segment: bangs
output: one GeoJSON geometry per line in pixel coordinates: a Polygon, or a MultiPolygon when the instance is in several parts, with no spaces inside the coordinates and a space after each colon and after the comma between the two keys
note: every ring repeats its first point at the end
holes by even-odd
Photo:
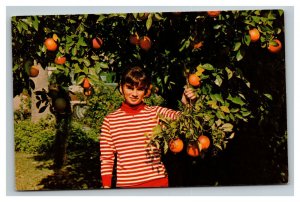
{"type": "Polygon", "coordinates": [[[131,77],[127,77],[125,80],[125,83],[127,83],[133,86],[145,88],[147,87],[147,84],[144,78],[131,77]]]}

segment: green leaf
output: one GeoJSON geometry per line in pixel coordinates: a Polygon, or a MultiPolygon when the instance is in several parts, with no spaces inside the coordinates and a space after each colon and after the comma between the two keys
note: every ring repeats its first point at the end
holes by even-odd
{"type": "Polygon", "coordinates": [[[234,131],[233,133],[229,134],[231,135],[226,139],[233,139],[235,135],[234,131]]]}
{"type": "Polygon", "coordinates": [[[92,55],[91,58],[92,59],[96,61],[98,61],[100,59],[99,56],[95,55],[92,55]]]}
{"type": "Polygon", "coordinates": [[[222,111],[218,110],[216,113],[216,116],[221,119],[225,119],[226,117],[224,113],[222,111]]]}
{"type": "Polygon", "coordinates": [[[237,62],[238,61],[239,61],[243,59],[243,56],[240,50],[239,50],[236,55],[237,62]]]}
{"type": "Polygon", "coordinates": [[[268,99],[273,100],[272,95],[270,94],[264,94],[268,99]]]}
{"type": "Polygon", "coordinates": [[[218,144],[214,144],[214,146],[221,150],[222,150],[222,147],[218,144]]]}
{"type": "Polygon", "coordinates": [[[240,97],[231,97],[230,95],[227,99],[231,101],[236,104],[243,106],[245,104],[240,97]]]}
{"type": "Polygon", "coordinates": [[[17,23],[17,28],[20,34],[22,31],[22,25],[19,23],[17,23]]]}
{"type": "Polygon", "coordinates": [[[148,16],[148,18],[146,22],[146,27],[148,31],[151,27],[152,25],[152,16],[150,16],[151,14],[148,16]]]}
{"type": "Polygon", "coordinates": [[[82,70],[79,66],[78,63],[76,63],[73,65],[75,70],[74,71],[75,74],[82,72],[82,70]]]}
{"type": "Polygon", "coordinates": [[[72,47],[72,56],[76,56],[77,54],[77,50],[76,45],[73,49],[72,47]]]}
{"type": "Polygon", "coordinates": [[[216,100],[223,104],[224,104],[224,101],[221,94],[214,94],[216,100]]]}
{"type": "Polygon", "coordinates": [[[32,26],[33,24],[33,28],[37,31],[38,31],[39,21],[37,17],[38,16],[34,16],[34,20],[32,26]]]}
{"type": "Polygon", "coordinates": [[[103,69],[108,69],[109,67],[107,63],[101,62],[100,61],[99,66],[103,69]]]}
{"type": "Polygon", "coordinates": [[[208,63],[203,65],[202,66],[203,69],[211,71],[215,69],[214,68],[210,63],[209,65],[208,63]]]}
{"type": "Polygon", "coordinates": [[[220,108],[223,112],[228,113],[230,113],[230,111],[228,107],[226,106],[221,106],[220,108]]]}
{"type": "Polygon", "coordinates": [[[250,115],[252,113],[248,111],[241,111],[242,116],[245,117],[250,115]]]}
{"type": "Polygon", "coordinates": [[[189,39],[188,41],[187,39],[183,44],[179,50],[179,52],[181,52],[188,47],[189,47],[190,43],[189,39]]]}
{"type": "Polygon", "coordinates": [[[216,109],[218,108],[217,102],[213,100],[208,101],[207,103],[211,108],[216,109]]]}
{"type": "Polygon", "coordinates": [[[90,61],[86,58],[84,58],[83,61],[86,67],[89,67],[90,65],[90,61]]]}
{"type": "Polygon", "coordinates": [[[254,22],[249,20],[245,20],[244,23],[252,26],[255,26],[255,23],[254,22]]]}
{"type": "Polygon", "coordinates": [[[27,31],[28,31],[28,25],[21,21],[20,20],[20,24],[23,29],[27,31]]]}
{"type": "Polygon", "coordinates": [[[246,34],[243,39],[246,45],[249,46],[251,42],[251,40],[250,35],[246,34]]]}
{"type": "Polygon", "coordinates": [[[280,16],[282,16],[284,12],[282,9],[279,9],[278,11],[280,16]]]}
{"type": "Polygon", "coordinates": [[[232,78],[233,74],[233,73],[227,66],[225,69],[227,73],[228,79],[228,80],[232,78]]]}
{"type": "Polygon", "coordinates": [[[241,46],[241,42],[236,42],[234,46],[234,50],[232,51],[238,51],[239,50],[241,46]]]}
{"type": "Polygon", "coordinates": [[[155,13],[154,15],[155,19],[160,20],[164,19],[163,18],[159,13],[155,13]]]}
{"type": "Polygon", "coordinates": [[[222,79],[219,75],[217,75],[215,80],[214,83],[218,86],[220,87],[222,83],[223,80],[222,79]]]}
{"type": "Polygon", "coordinates": [[[169,75],[166,75],[164,78],[164,83],[167,84],[169,77],[169,75]]]}
{"type": "Polygon", "coordinates": [[[84,66],[83,70],[84,74],[88,75],[89,73],[89,68],[85,66],[84,66]]]}
{"type": "Polygon", "coordinates": [[[229,123],[226,123],[222,125],[221,128],[224,132],[231,132],[233,128],[233,125],[229,123]]]}
{"type": "Polygon", "coordinates": [[[77,77],[76,81],[77,85],[80,85],[83,81],[85,77],[85,75],[80,75],[82,76],[77,77]]]}
{"type": "Polygon", "coordinates": [[[255,23],[259,23],[260,21],[260,17],[256,16],[252,16],[252,18],[255,23]]]}
{"type": "Polygon", "coordinates": [[[231,113],[235,113],[240,111],[240,109],[238,108],[231,108],[230,111],[231,113]]]}
{"type": "Polygon", "coordinates": [[[86,42],[84,41],[84,37],[79,37],[79,39],[77,43],[78,46],[87,46],[86,42]]]}

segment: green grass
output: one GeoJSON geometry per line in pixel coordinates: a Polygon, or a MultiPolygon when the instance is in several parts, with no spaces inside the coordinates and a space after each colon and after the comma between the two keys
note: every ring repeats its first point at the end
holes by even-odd
{"type": "Polygon", "coordinates": [[[47,178],[47,176],[54,174],[52,169],[51,171],[51,167],[54,161],[50,160],[42,160],[44,161],[37,160],[38,156],[36,155],[23,153],[21,152],[16,152],[15,155],[15,160],[16,190],[20,191],[25,190],[23,191],[30,190],[40,190],[44,189],[44,185],[41,184],[42,179],[47,178]]]}

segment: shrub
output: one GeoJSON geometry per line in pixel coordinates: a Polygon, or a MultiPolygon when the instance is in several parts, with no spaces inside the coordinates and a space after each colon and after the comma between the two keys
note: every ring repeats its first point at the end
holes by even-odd
{"type": "Polygon", "coordinates": [[[28,153],[46,153],[50,151],[51,151],[54,142],[55,136],[55,121],[52,116],[46,117],[48,118],[43,119],[37,123],[33,123],[30,119],[23,120],[14,122],[14,127],[15,151],[20,151],[28,153]]]}

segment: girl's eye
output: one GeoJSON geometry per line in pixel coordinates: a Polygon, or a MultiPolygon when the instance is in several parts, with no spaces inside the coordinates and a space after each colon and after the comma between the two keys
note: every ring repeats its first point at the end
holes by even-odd
{"type": "Polygon", "coordinates": [[[132,86],[127,86],[126,85],[127,89],[133,90],[135,88],[132,86]]]}

